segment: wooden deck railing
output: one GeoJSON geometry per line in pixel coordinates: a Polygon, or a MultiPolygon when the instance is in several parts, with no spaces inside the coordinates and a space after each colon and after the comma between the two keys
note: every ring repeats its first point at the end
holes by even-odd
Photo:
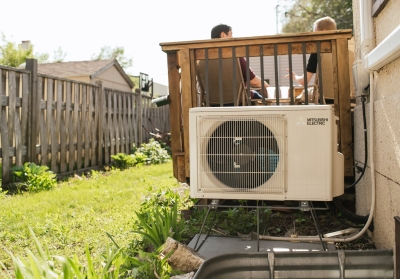
{"type": "MultiPolygon", "coordinates": [[[[352,37],[351,30],[338,30],[333,31],[253,37],[176,42],[160,43],[162,50],[167,53],[170,106],[171,144],[173,155],[174,176],[180,181],[187,181],[190,176],[189,169],[190,160],[189,155],[189,108],[205,105],[198,101],[198,92],[196,84],[197,76],[196,69],[197,61],[227,58],[246,57],[248,62],[250,57],[259,57],[261,66],[261,79],[265,81],[264,72],[263,57],[271,56],[278,57],[288,56],[289,65],[288,69],[291,69],[292,55],[303,55],[303,73],[306,73],[306,55],[317,52],[318,58],[323,53],[331,53],[332,61],[334,101],[333,103],[335,115],[339,117],[338,130],[338,137],[339,151],[343,153],[345,158],[344,169],[345,176],[353,176],[353,144],[351,124],[350,79],[348,45],[348,40],[352,37]]],[[[279,87],[280,81],[284,79],[277,72],[277,59],[274,59],[274,65],[270,65],[275,71],[274,84],[279,87]]],[[[319,74],[321,98],[323,99],[322,85],[324,81],[319,74]]],[[[319,58],[318,68],[322,70],[325,65],[321,65],[319,58]]],[[[292,82],[290,82],[290,92],[294,92],[292,82]]]]}

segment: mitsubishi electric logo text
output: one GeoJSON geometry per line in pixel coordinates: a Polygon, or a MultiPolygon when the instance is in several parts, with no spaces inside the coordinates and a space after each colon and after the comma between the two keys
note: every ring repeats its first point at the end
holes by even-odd
{"type": "Polygon", "coordinates": [[[296,124],[297,125],[306,125],[306,123],[302,116],[301,117],[300,115],[299,120],[296,124]]]}
{"type": "Polygon", "coordinates": [[[328,120],[328,118],[307,118],[307,125],[325,125],[325,122],[329,121],[328,120]]]}
{"type": "Polygon", "coordinates": [[[296,123],[296,125],[325,125],[325,124],[328,120],[328,118],[310,118],[304,119],[301,115],[296,123]]]}

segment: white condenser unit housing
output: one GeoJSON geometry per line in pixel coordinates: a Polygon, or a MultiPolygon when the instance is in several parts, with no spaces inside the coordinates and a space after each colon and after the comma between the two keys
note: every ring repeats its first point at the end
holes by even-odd
{"type": "Polygon", "coordinates": [[[333,197],[342,195],[344,191],[344,169],[343,155],[337,151],[337,133],[336,120],[331,105],[298,105],[296,106],[253,106],[231,107],[210,107],[192,108],[189,112],[190,165],[190,190],[192,198],[274,200],[330,201],[333,197]]]}

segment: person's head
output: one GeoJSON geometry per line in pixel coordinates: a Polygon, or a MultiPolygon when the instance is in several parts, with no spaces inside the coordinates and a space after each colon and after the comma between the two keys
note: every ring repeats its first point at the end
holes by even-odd
{"type": "Polygon", "coordinates": [[[232,37],[232,28],[229,26],[225,24],[219,24],[212,28],[211,33],[211,39],[220,38],[228,38],[232,37]]]}
{"type": "Polygon", "coordinates": [[[324,17],[315,21],[313,25],[313,31],[315,32],[319,31],[323,31],[336,30],[337,28],[336,23],[332,18],[328,17],[324,17]]]}

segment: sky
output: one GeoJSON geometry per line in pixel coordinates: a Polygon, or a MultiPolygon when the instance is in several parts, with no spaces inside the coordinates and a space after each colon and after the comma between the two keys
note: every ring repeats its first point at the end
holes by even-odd
{"type": "Polygon", "coordinates": [[[7,40],[19,44],[24,40],[30,40],[34,47],[34,53],[48,53],[51,59],[55,50],[61,47],[62,51],[67,54],[64,61],[80,61],[91,60],[92,54],[98,54],[103,46],[108,46],[112,48],[121,47],[125,48],[125,55],[133,60],[133,66],[125,70],[129,74],[138,76],[140,72],[148,74],[150,79],[157,83],[168,85],[167,58],[159,44],[163,42],[173,42],[209,39],[211,30],[215,25],[222,23],[232,26],[234,37],[245,37],[277,34],[276,17],[278,13],[278,19],[284,14],[277,6],[279,0],[256,0],[248,1],[226,0],[203,0],[199,1],[185,0],[150,0],[144,1],[130,0],[115,0],[111,1],[97,0],[71,0],[67,1],[55,0],[0,0],[0,33],[4,34],[7,40]]]}

